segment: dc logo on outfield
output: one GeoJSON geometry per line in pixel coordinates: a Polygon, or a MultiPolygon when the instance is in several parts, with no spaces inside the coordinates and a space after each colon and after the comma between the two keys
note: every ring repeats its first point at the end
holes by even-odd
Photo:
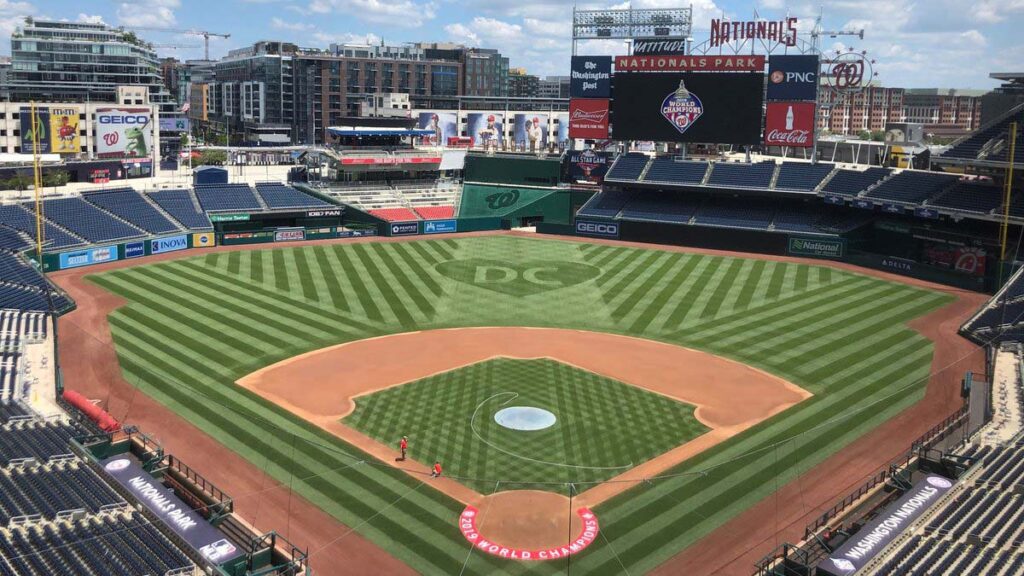
{"type": "Polygon", "coordinates": [[[601,270],[591,265],[574,262],[546,261],[531,261],[516,263],[504,261],[474,258],[465,260],[453,260],[438,264],[437,269],[441,274],[456,281],[480,288],[514,296],[520,297],[573,286],[593,279],[601,274],[601,270]]]}
{"type": "Polygon", "coordinates": [[[511,191],[492,194],[485,198],[489,208],[493,210],[510,207],[516,204],[520,197],[520,192],[517,190],[511,190],[511,191]]]}

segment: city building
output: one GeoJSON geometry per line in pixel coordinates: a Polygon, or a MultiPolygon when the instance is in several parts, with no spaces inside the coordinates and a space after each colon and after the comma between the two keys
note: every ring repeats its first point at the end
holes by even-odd
{"type": "Polygon", "coordinates": [[[427,58],[441,60],[459,62],[462,66],[462,90],[459,95],[490,97],[503,97],[509,95],[509,60],[494,49],[473,48],[451,43],[418,43],[413,46],[423,50],[427,58]]]}
{"type": "Polygon", "coordinates": [[[818,121],[819,128],[834,134],[855,136],[863,133],[884,131],[890,123],[910,123],[923,124],[925,134],[946,138],[961,136],[981,126],[981,104],[984,91],[941,89],[906,89],[869,85],[859,92],[840,97],[833,91],[823,86],[821,91],[818,121]]]}
{"type": "Polygon", "coordinates": [[[508,96],[518,98],[530,98],[537,97],[539,93],[539,86],[540,80],[537,76],[528,74],[524,69],[520,68],[510,70],[508,78],[509,85],[508,96]]]}
{"type": "Polygon", "coordinates": [[[569,98],[570,84],[570,76],[549,76],[540,80],[538,84],[538,90],[537,97],[550,99],[555,98],[569,98]]]}
{"type": "Polygon", "coordinates": [[[148,101],[156,105],[164,112],[173,112],[177,105],[170,92],[165,88],[158,58],[152,46],[131,32],[101,24],[49,21],[26,19],[25,23],[11,35],[11,68],[2,90],[5,99],[13,101],[80,102],[115,102],[117,85],[144,86],[148,93],[148,101]]]}
{"type": "Polygon", "coordinates": [[[1004,82],[1000,86],[981,97],[982,102],[981,115],[981,125],[986,125],[999,119],[1024,102],[1024,72],[998,72],[989,74],[990,78],[1004,82]]]}
{"type": "Polygon", "coordinates": [[[980,125],[982,101],[980,97],[988,91],[981,90],[927,89],[906,89],[904,97],[904,105],[906,122],[922,124],[926,133],[944,137],[957,137],[977,129],[980,125]]]}

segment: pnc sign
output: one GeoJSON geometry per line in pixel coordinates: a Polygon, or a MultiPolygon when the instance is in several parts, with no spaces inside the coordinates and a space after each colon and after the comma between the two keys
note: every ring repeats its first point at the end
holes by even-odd
{"type": "Polygon", "coordinates": [[[436,266],[437,271],[448,278],[479,288],[517,297],[522,297],[573,286],[594,279],[602,273],[599,268],[578,262],[558,261],[531,261],[520,263],[512,263],[507,261],[473,258],[462,260],[453,260],[441,263],[436,266]]]}

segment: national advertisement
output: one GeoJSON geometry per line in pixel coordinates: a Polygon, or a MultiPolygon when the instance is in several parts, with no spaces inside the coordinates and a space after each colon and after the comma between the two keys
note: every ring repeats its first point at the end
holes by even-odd
{"type": "Polygon", "coordinates": [[[138,158],[150,156],[153,149],[153,128],[149,108],[99,108],[96,114],[96,149],[98,157],[119,157],[138,158]]]}
{"type": "Polygon", "coordinates": [[[20,118],[21,150],[23,154],[33,154],[34,140],[38,142],[37,152],[41,154],[51,153],[52,148],[50,114],[49,109],[37,107],[35,111],[35,123],[33,127],[31,108],[23,107],[20,111],[20,118]]]}
{"type": "Polygon", "coordinates": [[[50,152],[58,154],[78,154],[81,150],[81,144],[79,132],[80,118],[78,109],[72,108],[51,107],[49,111],[50,133],[50,152]]]}
{"type": "Polygon", "coordinates": [[[819,78],[820,63],[818,55],[771,55],[768,62],[767,100],[809,101],[816,101],[819,78]]]}
{"type": "Polygon", "coordinates": [[[500,146],[504,137],[504,117],[502,114],[480,113],[469,113],[467,116],[467,132],[473,146],[479,147],[500,146]]]}
{"type": "Polygon", "coordinates": [[[615,96],[612,105],[612,119],[615,140],[637,140],[661,142],[691,142],[757,145],[761,142],[763,86],[764,75],[757,73],[631,73],[616,75],[615,96]]]}
{"type": "Polygon", "coordinates": [[[419,113],[417,129],[422,130],[430,130],[432,135],[424,138],[424,143],[436,146],[443,146],[452,138],[458,136],[457,121],[456,114],[451,112],[431,111],[419,113]]]}
{"type": "Polygon", "coordinates": [[[609,138],[609,122],[610,116],[609,109],[610,101],[606,99],[571,99],[568,122],[568,137],[575,139],[588,139],[603,140],[609,138]]]}
{"type": "Polygon", "coordinates": [[[814,102],[768,102],[766,106],[764,137],[764,145],[769,146],[776,146],[802,148],[813,147],[815,114],[816,106],[814,102]]]}
{"type": "Polygon", "coordinates": [[[189,248],[186,234],[171,237],[155,239],[151,240],[150,245],[150,250],[151,254],[157,254],[182,250],[189,248]]]}
{"type": "Polygon", "coordinates": [[[571,56],[570,98],[610,98],[612,58],[608,56],[571,56]]]}
{"type": "Polygon", "coordinates": [[[117,246],[110,246],[60,253],[59,256],[59,270],[78,267],[118,260],[119,258],[117,246]]]}
{"type": "Polygon", "coordinates": [[[539,148],[543,148],[547,144],[548,138],[548,121],[547,114],[541,113],[536,114],[528,113],[517,113],[514,117],[514,141],[517,146],[524,146],[531,151],[535,151],[539,148]]]}
{"type": "Polygon", "coordinates": [[[447,220],[428,220],[423,223],[423,234],[453,233],[457,231],[457,220],[451,219],[447,220]]]}
{"type": "Polygon", "coordinates": [[[619,222],[581,220],[576,220],[575,225],[576,235],[619,239],[619,222]]]}
{"type": "Polygon", "coordinates": [[[411,222],[394,222],[390,223],[390,231],[392,236],[414,235],[419,234],[419,223],[415,221],[411,222]]]}
{"type": "Polygon", "coordinates": [[[845,257],[845,251],[846,243],[845,239],[834,239],[790,237],[788,244],[788,254],[795,256],[805,256],[831,258],[839,259],[845,257]]]}

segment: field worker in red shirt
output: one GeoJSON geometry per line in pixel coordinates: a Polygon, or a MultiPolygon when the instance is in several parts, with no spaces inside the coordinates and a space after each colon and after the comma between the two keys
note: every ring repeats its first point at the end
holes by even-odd
{"type": "Polygon", "coordinates": [[[434,478],[440,477],[442,473],[442,468],[439,462],[435,460],[431,474],[431,477],[434,478]]]}
{"type": "Polygon", "coordinates": [[[398,458],[396,458],[396,461],[406,461],[406,454],[408,447],[408,443],[407,436],[403,436],[400,441],[399,446],[400,444],[401,456],[398,458]]]}

